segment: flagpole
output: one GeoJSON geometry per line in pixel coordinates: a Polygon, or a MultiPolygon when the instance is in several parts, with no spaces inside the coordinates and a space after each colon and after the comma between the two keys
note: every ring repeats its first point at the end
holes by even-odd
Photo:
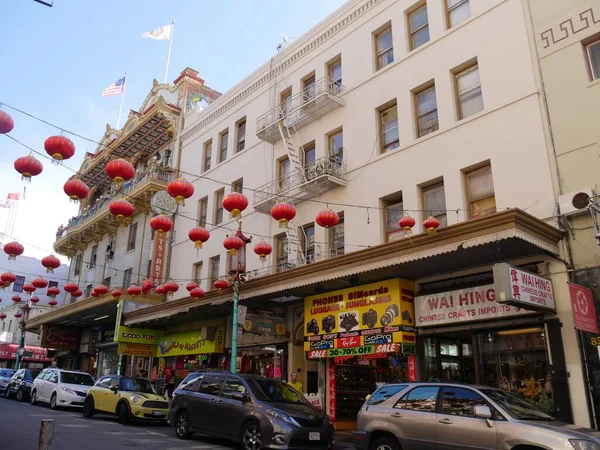
{"type": "Polygon", "coordinates": [[[164,83],[166,84],[168,80],[168,72],[170,61],[172,43],[174,30],[174,21],[173,19],[170,34],[168,51],[165,72],[164,83]]]}
{"type": "Polygon", "coordinates": [[[125,71],[125,77],[123,89],[121,97],[120,107],[119,109],[117,125],[116,129],[119,130],[120,123],[122,111],[123,104],[125,91],[126,89],[126,83],[127,71],[125,71]]]}

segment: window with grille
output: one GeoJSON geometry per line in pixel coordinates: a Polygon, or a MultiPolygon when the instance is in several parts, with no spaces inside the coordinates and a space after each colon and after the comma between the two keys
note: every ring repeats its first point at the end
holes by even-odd
{"type": "Polygon", "coordinates": [[[488,165],[469,172],[465,174],[466,180],[467,194],[469,205],[469,216],[473,219],[496,213],[496,203],[494,189],[491,166],[488,165]]]}

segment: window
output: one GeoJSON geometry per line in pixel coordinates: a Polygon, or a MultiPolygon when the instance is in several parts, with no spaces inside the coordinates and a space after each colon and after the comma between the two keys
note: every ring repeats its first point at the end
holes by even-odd
{"type": "Polygon", "coordinates": [[[115,241],[115,237],[116,236],[113,235],[109,236],[107,245],[106,250],[106,261],[112,261],[114,257],[115,241]]]}
{"type": "Polygon", "coordinates": [[[239,152],[245,149],[245,144],[246,124],[246,120],[245,118],[240,121],[239,121],[237,125],[236,148],[236,152],[239,152]]]}
{"type": "Polygon", "coordinates": [[[340,94],[342,89],[342,65],[341,58],[329,65],[328,69],[328,73],[330,80],[330,88],[333,94],[340,94]]]}
{"type": "Polygon", "coordinates": [[[487,405],[486,401],[478,394],[470,389],[451,387],[444,387],[442,399],[442,414],[467,417],[475,417],[474,408],[478,405],[487,405]]]}
{"type": "Polygon", "coordinates": [[[417,109],[418,137],[422,137],[438,130],[439,128],[436,96],[435,85],[428,88],[415,94],[416,98],[417,109]]]}
{"type": "Polygon", "coordinates": [[[13,284],[13,291],[16,292],[23,292],[23,288],[25,281],[25,277],[23,276],[16,276],[16,279],[14,283],[13,284]]]}
{"type": "Polygon", "coordinates": [[[49,377],[48,380],[50,382],[54,383],[58,383],[58,374],[56,372],[52,372],[49,377]]]}
{"type": "Polygon", "coordinates": [[[308,101],[314,98],[316,93],[316,80],[314,75],[312,75],[304,80],[303,83],[303,87],[304,97],[305,101],[308,101]]]}
{"type": "Polygon", "coordinates": [[[315,171],[316,167],[315,168],[316,154],[315,145],[314,141],[310,143],[303,146],[303,156],[304,168],[305,174],[308,180],[313,179],[317,175],[315,171]]]}
{"type": "Polygon", "coordinates": [[[90,284],[86,286],[85,291],[85,297],[83,298],[88,298],[90,297],[92,292],[93,286],[94,285],[90,284]]]}
{"type": "Polygon", "coordinates": [[[198,262],[194,264],[194,269],[193,278],[195,282],[200,283],[202,278],[202,274],[203,262],[198,262]]]}
{"type": "Polygon", "coordinates": [[[208,201],[208,197],[205,197],[199,200],[198,212],[199,210],[198,225],[201,227],[205,228],[207,223],[207,215],[208,201]]]}
{"type": "Polygon", "coordinates": [[[201,385],[203,378],[203,374],[193,373],[188,376],[181,384],[179,388],[183,390],[197,392],[200,385],[201,385]]]}
{"type": "Polygon", "coordinates": [[[288,240],[286,235],[283,234],[276,237],[276,263],[278,267],[283,268],[287,265],[288,261],[288,240]]]}
{"type": "Polygon", "coordinates": [[[219,395],[221,390],[224,379],[221,377],[209,374],[206,374],[204,377],[202,382],[197,392],[201,394],[214,395],[219,395]]]}
{"type": "Polygon", "coordinates": [[[593,81],[594,80],[600,79],[600,41],[597,41],[587,46],[587,51],[592,77],[593,81]]]}
{"type": "Polygon", "coordinates": [[[291,163],[288,157],[284,159],[279,161],[279,172],[280,188],[283,189],[288,188],[290,181],[291,163]]]}
{"type": "Polygon", "coordinates": [[[48,288],[54,287],[58,287],[58,282],[56,281],[49,281],[48,286],[48,288]]]}
{"type": "Polygon", "coordinates": [[[291,110],[292,98],[292,92],[291,88],[289,88],[281,93],[280,96],[280,100],[281,112],[282,116],[285,116],[291,110]]]}
{"type": "Polygon", "coordinates": [[[211,258],[210,259],[210,272],[209,287],[212,288],[216,280],[219,279],[220,265],[220,256],[218,255],[211,258]]]}
{"type": "Polygon", "coordinates": [[[243,178],[237,180],[232,183],[232,192],[243,193],[243,178]]]}
{"type": "Polygon", "coordinates": [[[397,106],[394,101],[394,104],[380,112],[380,121],[381,125],[382,153],[396,148],[399,146],[399,132],[398,123],[397,106]]]}
{"type": "Polygon", "coordinates": [[[135,250],[136,245],[137,225],[137,221],[136,223],[132,223],[129,227],[129,233],[128,238],[127,251],[130,251],[135,250]]]}
{"type": "Polygon", "coordinates": [[[381,69],[386,66],[394,62],[393,46],[393,42],[392,31],[391,27],[387,27],[382,31],[375,36],[376,41],[377,61],[377,70],[381,69]]]}
{"type": "Polygon", "coordinates": [[[210,140],[204,144],[203,155],[203,163],[202,172],[204,172],[210,170],[211,166],[212,150],[212,139],[210,140]]]}
{"type": "Polygon", "coordinates": [[[149,261],[148,259],[147,269],[146,273],[147,273],[146,277],[149,278],[150,278],[152,269],[152,259],[150,259],[149,261]]]}
{"type": "Polygon", "coordinates": [[[226,383],[224,387],[223,396],[226,397],[231,397],[235,393],[244,394],[248,393],[245,387],[240,380],[233,378],[229,378],[226,383]]]}
{"type": "Polygon", "coordinates": [[[89,269],[94,269],[96,265],[97,259],[98,245],[96,245],[92,247],[89,265],[89,269]]]}
{"type": "Polygon", "coordinates": [[[471,16],[470,4],[470,0],[447,0],[448,22],[448,28],[452,28],[461,22],[467,19],[471,16]]]}
{"type": "Polygon", "coordinates": [[[414,389],[400,399],[394,408],[428,412],[435,412],[436,408],[436,404],[439,388],[438,386],[422,386],[414,389]]]}
{"type": "Polygon", "coordinates": [[[74,270],[74,276],[78,276],[81,272],[82,265],[83,259],[83,253],[82,255],[81,253],[76,256],[74,270]]]}
{"type": "Polygon", "coordinates": [[[215,214],[214,219],[215,225],[219,224],[223,222],[223,207],[222,203],[224,196],[224,190],[222,189],[215,193],[215,214]]]}
{"type": "Polygon", "coordinates": [[[110,288],[111,284],[111,277],[108,277],[103,280],[103,285],[110,288]]]}
{"type": "Polygon", "coordinates": [[[218,162],[220,163],[226,160],[227,159],[228,139],[228,130],[225,130],[219,137],[219,155],[218,162]]]}
{"type": "Polygon", "coordinates": [[[404,230],[401,229],[398,223],[404,214],[402,193],[400,192],[383,201],[384,207],[384,213],[386,242],[391,242],[399,238],[404,237],[404,230]]]}
{"type": "Polygon", "coordinates": [[[456,82],[458,98],[459,114],[459,120],[468,117],[477,113],[484,109],[481,85],[480,80],[478,65],[474,65],[456,74],[456,82]]]}
{"type": "Polygon", "coordinates": [[[439,183],[433,184],[422,188],[424,210],[424,219],[430,216],[437,218],[440,222],[440,227],[447,226],[447,220],[444,185],[442,181],[439,183]]]}
{"type": "Polygon", "coordinates": [[[132,268],[128,268],[130,269],[125,270],[123,277],[123,288],[126,289],[131,285],[132,273],[132,268]]]}
{"type": "Polygon", "coordinates": [[[367,405],[378,405],[382,403],[395,395],[401,391],[408,387],[408,385],[392,385],[388,386],[385,386],[378,390],[371,396],[367,402],[367,405]]]}
{"type": "Polygon", "coordinates": [[[491,166],[486,166],[466,173],[467,196],[469,205],[469,218],[474,219],[496,213],[496,205],[494,189],[491,166]]]}
{"type": "Polygon", "coordinates": [[[344,225],[344,217],[343,212],[339,213],[340,220],[338,224],[330,229],[330,239],[332,251],[333,256],[339,256],[345,253],[344,225]]]}
{"type": "Polygon", "coordinates": [[[336,163],[341,164],[343,159],[343,131],[341,130],[329,136],[329,155],[332,161],[336,163]]]}
{"type": "Polygon", "coordinates": [[[428,42],[430,39],[428,21],[427,4],[409,14],[410,40],[410,49],[413,50],[428,42]]]}
{"type": "Polygon", "coordinates": [[[315,228],[314,224],[310,224],[303,227],[303,249],[305,257],[307,263],[315,262],[315,228]]]}

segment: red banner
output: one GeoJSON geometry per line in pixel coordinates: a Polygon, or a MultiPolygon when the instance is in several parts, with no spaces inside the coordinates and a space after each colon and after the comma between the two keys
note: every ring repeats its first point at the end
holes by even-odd
{"type": "Polygon", "coordinates": [[[336,368],[334,362],[330,360],[329,363],[329,415],[332,421],[336,421],[336,368]]]}
{"type": "MultiPolygon", "coordinates": [[[[25,346],[25,351],[31,353],[31,356],[24,356],[22,361],[40,362],[44,362],[48,363],[52,362],[52,358],[47,358],[47,349],[39,347],[31,346],[25,346]]],[[[0,344],[0,359],[16,360],[18,349],[18,345],[14,344],[0,344]]]]}
{"type": "Polygon", "coordinates": [[[167,233],[160,233],[156,232],[154,238],[154,243],[152,260],[151,279],[155,284],[161,284],[163,280],[163,270],[165,261],[167,233]]]}
{"type": "Polygon", "coordinates": [[[569,291],[571,299],[575,328],[582,331],[598,334],[599,333],[596,314],[593,297],[593,292],[589,289],[585,287],[571,283],[569,283],[569,291]]]}
{"type": "Polygon", "coordinates": [[[78,350],[79,348],[80,332],[76,329],[54,326],[44,325],[42,332],[42,340],[41,345],[45,348],[72,350],[78,350]]]}
{"type": "Polygon", "coordinates": [[[408,358],[408,381],[412,382],[416,381],[416,357],[413,355],[409,355],[408,358]]]}

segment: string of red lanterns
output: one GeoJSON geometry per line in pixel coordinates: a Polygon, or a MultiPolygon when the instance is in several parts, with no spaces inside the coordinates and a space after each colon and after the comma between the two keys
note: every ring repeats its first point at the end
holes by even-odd
{"type": "Polygon", "coordinates": [[[232,217],[235,218],[241,217],[241,213],[246,209],[248,205],[248,201],[247,197],[240,193],[236,192],[233,192],[223,198],[222,203],[224,209],[231,213],[232,217]]]}
{"type": "Polygon", "coordinates": [[[75,146],[73,142],[68,138],[64,136],[53,136],[46,139],[44,143],[44,147],[48,155],[57,163],[70,158],[75,154],[75,146]]]}
{"type": "Polygon", "coordinates": [[[263,241],[261,241],[254,246],[254,252],[259,256],[261,261],[265,261],[267,256],[271,254],[273,250],[273,247],[269,244],[263,241]]]}
{"type": "Polygon", "coordinates": [[[88,197],[90,189],[84,182],[78,179],[69,179],[65,184],[63,188],[65,193],[71,200],[75,201],[80,201],[88,197]]]}
{"type": "Polygon", "coordinates": [[[208,241],[210,237],[210,233],[206,229],[202,227],[195,227],[190,230],[188,234],[189,239],[194,243],[196,249],[201,249],[203,244],[208,241]]]}
{"type": "Polygon", "coordinates": [[[8,260],[15,260],[16,256],[20,256],[24,251],[24,246],[19,243],[15,241],[7,243],[4,247],[4,251],[8,256],[8,260]]]}
{"type": "Polygon", "coordinates": [[[43,166],[41,162],[31,155],[21,157],[17,158],[14,163],[14,167],[17,172],[21,174],[22,180],[27,182],[31,181],[31,178],[38,175],[42,173],[43,170],[43,166]]]}
{"type": "Polygon", "coordinates": [[[271,216],[279,222],[279,228],[286,228],[289,221],[293,220],[296,215],[296,210],[293,205],[285,202],[281,202],[273,206],[271,210],[271,216]]]}
{"type": "Polygon", "coordinates": [[[168,183],[166,190],[169,195],[175,199],[177,204],[181,206],[185,206],[185,199],[189,198],[193,195],[195,190],[193,184],[183,178],[179,178],[168,183]]]}
{"type": "Polygon", "coordinates": [[[117,199],[119,200],[114,200],[110,203],[109,208],[110,211],[120,225],[124,225],[130,217],[134,214],[135,210],[134,206],[128,201],[123,199],[117,199]]]}
{"type": "Polygon", "coordinates": [[[60,267],[61,263],[59,259],[55,256],[54,255],[50,255],[45,257],[44,257],[41,262],[44,267],[46,268],[46,272],[49,273],[54,273],[54,269],[56,269],[60,267]]]}
{"type": "Polygon", "coordinates": [[[0,289],[4,289],[8,287],[13,283],[16,281],[16,276],[11,272],[5,272],[0,275],[0,289]]]}
{"type": "Polygon", "coordinates": [[[105,172],[109,178],[113,180],[114,184],[119,185],[123,183],[132,179],[135,175],[135,169],[133,165],[128,161],[124,159],[116,159],[108,162],[105,166],[105,172]]]}
{"type": "Polygon", "coordinates": [[[37,289],[42,289],[47,287],[49,283],[47,280],[41,277],[38,277],[33,280],[31,284],[37,289]]]}
{"type": "Polygon", "coordinates": [[[173,226],[173,223],[171,219],[161,214],[156,216],[151,219],[150,224],[151,228],[161,237],[166,233],[172,230],[173,226]]]}

